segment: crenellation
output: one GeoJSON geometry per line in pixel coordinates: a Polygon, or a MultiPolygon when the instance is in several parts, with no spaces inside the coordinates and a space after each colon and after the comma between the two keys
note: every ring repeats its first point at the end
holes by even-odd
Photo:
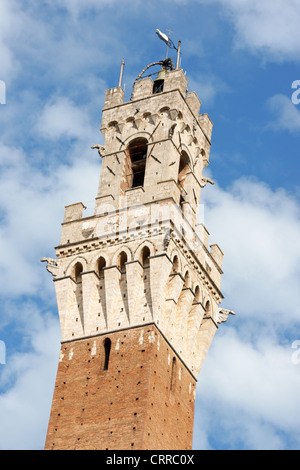
{"type": "Polygon", "coordinates": [[[82,202],[77,203],[73,204],[66,206],[65,205],[64,223],[69,222],[76,220],[81,219],[83,214],[83,210],[86,209],[86,208],[82,202]]]}
{"type": "Polygon", "coordinates": [[[186,101],[191,110],[195,117],[198,117],[200,110],[201,105],[201,101],[200,100],[195,92],[188,92],[186,97],[186,101]]]}
{"type": "Polygon", "coordinates": [[[213,124],[208,115],[209,114],[204,113],[198,117],[198,122],[200,126],[203,131],[209,142],[211,141],[212,132],[213,124]]]}
{"type": "Polygon", "coordinates": [[[113,107],[117,106],[123,103],[124,91],[121,87],[116,87],[105,91],[107,92],[105,94],[104,109],[113,106],[113,107]]]}
{"type": "Polygon", "coordinates": [[[132,96],[132,101],[137,101],[141,99],[143,99],[152,95],[153,89],[153,82],[151,78],[150,77],[137,81],[134,86],[132,96]]]}
{"type": "Polygon", "coordinates": [[[164,87],[164,91],[175,90],[179,90],[181,94],[185,97],[187,92],[187,85],[188,81],[187,78],[182,69],[179,69],[171,71],[166,71],[164,87]]]}

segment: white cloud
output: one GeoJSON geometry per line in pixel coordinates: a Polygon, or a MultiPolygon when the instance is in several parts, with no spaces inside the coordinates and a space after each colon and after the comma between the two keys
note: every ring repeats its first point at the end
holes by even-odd
{"type": "Polygon", "coordinates": [[[237,34],[236,43],[237,47],[246,46],[253,50],[261,52],[276,61],[285,59],[299,61],[300,43],[300,31],[299,27],[300,15],[300,5],[298,0],[289,0],[288,2],[284,0],[215,0],[222,5],[234,24],[237,34]]]}
{"type": "MultiPolygon", "coordinates": [[[[49,6],[56,8],[65,8],[73,14],[77,14],[83,10],[91,9],[100,10],[104,9],[105,7],[109,7],[113,8],[115,4],[120,2],[117,0],[46,0],[49,6]]],[[[140,4],[140,0],[134,0],[134,2],[129,0],[122,0],[122,3],[130,3],[128,4],[136,3],[140,4]]]]}
{"type": "Polygon", "coordinates": [[[84,98],[87,92],[93,99],[100,94],[99,107],[102,103],[102,94],[104,86],[103,71],[115,66],[117,60],[119,64],[127,49],[126,44],[120,40],[118,28],[115,24],[107,19],[108,15],[115,16],[112,0],[102,2],[90,1],[84,2],[73,0],[69,2],[66,0],[67,14],[63,14],[64,3],[52,1],[42,5],[34,2],[19,2],[15,0],[2,0],[0,7],[0,51],[1,61],[0,80],[5,81],[9,92],[14,89],[10,82],[14,80],[24,88],[30,89],[34,88],[35,94],[41,96],[47,85],[57,87],[59,91],[66,86],[69,94],[73,93],[84,98]],[[77,16],[83,9],[85,13],[92,8],[98,8],[105,9],[106,20],[102,21],[102,14],[98,22],[95,15],[88,19],[77,16]],[[96,80],[95,69],[98,75],[96,80]]]}
{"type": "Polygon", "coordinates": [[[16,9],[15,1],[3,0],[0,5],[0,46],[1,68],[1,75],[0,79],[7,80],[11,78],[11,76],[15,74],[18,68],[18,64],[15,57],[10,48],[8,44],[9,40],[13,34],[17,34],[21,27],[19,15],[15,15],[15,7],[16,9]],[[10,28],[12,24],[14,24],[14,28],[10,28]]]}
{"type": "Polygon", "coordinates": [[[191,76],[189,78],[188,85],[189,91],[195,91],[200,99],[202,104],[206,107],[214,103],[216,98],[219,93],[226,93],[230,92],[229,86],[224,83],[221,79],[215,76],[206,74],[202,74],[195,77],[191,76]]]}
{"type": "MultiPolygon", "coordinates": [[[[42,450],[44,445],[53,392],[58,361],[60,334],[58,320],[48,315],[42,315],[34,309],[34,305],[28,306],[27,313],[23,305],[22,315],[24,314],[31,319],[26,328],[27,338],[30,338],[30,352],[16,352],[11,355],[7,355],[7,364],[0,369],[2,387],[8,385],[6,392],[0,395],[0,410],[2,424],[0,428],[0,450],[42,450]]],[[[18,318],[19,325],[25,320],[18,318]]]]}
{"type": "Polygon", "coordinates": [[[223,289],[227,297],[234,301],[234,308],[238,309],[241,315],[261,318],[262,312],[275,322],[283,323],[298,319],[298,312],[294,305],[300,305],[300,293],[298,288],[300,277],[300,247],[298,241],[300,237],[300,210],[298,202],[283,189],[273,191],[266,185],[258,182],[245,179],[241,179],[236,181],[228,191],[221,190],[217,185],[205,190],[202,201],[205,205],[205,223],[208,229],[213,235],[213,241],[220,245],[225,254],[224,263],[223,289]]]}
{"type": "Polygon", "coordinates": [[[269,99],[268,105],[273,114],[274,114],[275,118],[267,127],[272,128],[275,130],[287,130],[291,132],[298,132],[300,129],[300,105],[294,105],[291,98],[281,94],[278,94],[269,99]]]}
{"type": "MultiPolygon", "coordinates": [[[[199,382],[197,392],[197,420],[201,418],[201,409],[210,416],[217,415],[222,424],[224,436],[219,439],[226,446],[235,447],[242,441],[251,449],[280,449],[286,447],[286,436],[291,435],[297,442],[298,426],[300,415],[299,399],[300,385],[299,367],[292,364],[292,354],[291,345],[282,346],[267,338],[262,338],[256,343],[248,343],[230,326],[225,333],[215,339],[199,377],[199,382]]],[[[211,425],[216,426],[216,422],[210,424],[209,421],[203,420],[208,434],[212,435],[211,425]]],[[[199,448],[201,442],[195,444],[199,448]]]]}
{"type": "Polygon", "coordinates": [[[233,25],[236,33],[235,40],[235,46],[238,48],[248,48],[256,52],[260,52],[264,57],[277,61],[290,60],[299,61],[300,43],[300,31],[299,27],[300,17],[300,5],[299,0],[197,0],[163,0],[157,3],[175,3],[185,6],[192,11],[195,3],[221,6],[221,10],[215,12],[215,15],[219,13],[224,18],[224,13],[233,25]]]}
{"type": "Polygon", "coordinates": [[[63,162],[55,164],[48,162],[51,170],[47,173],[30,165],[29,160],[22,150],[10,147],[0,146],[0,212],[2,216],[0,226],[0,238],[2,247],[0,281],[0,293],[12,296],[37,293],[41,287],[46,288],[50,286],[48,277],[39,260],[45,256],[53,256],[53,247],[58,244],[60,236],[60,223],[63,219],[64,205],[80,201],[93,208],[100,172],[100,163],[96,153],[89,149],[84,148],[79,138],[70,149],[72,156],[72,162],[68,165],[63,162]]]}
{"type": "MultiPolygon", "coordinates": [[[[1,254],[0,295],[3,300],[1,306],[0,337],[6,344],[6,365],[0,367],[1,379],[0,412],[3,421],[0,430],[0,449],[42,449],[45,441],[57,366],[60,335],[58,318],[43,312],[46,305],[56,311],[55,292],[51,277],[40,260],[44,256],[54,256],[53,247],[59,243],[60,231],[60,223],[63,219],[64,205],[75,202],[80,198],[86,204],[93,206],[100,172],[100,163],[96,153],[85,147],[85,138],[81,130],[77,128],[78,134],[74,144],[70,149],[72,156],[71,163],[66,164],[67,156],[61,162],[51,163],[51,154],[44,153],[49,159],[50,172],[35,167],[34,163],[21,148],[0,145],[0,232],[1,254]],[[31,301],[23,301],[22,294],[31,301]],[[16,343],[15,336],[22,339],[16,343]]],[[[63,126],[54,127],[52,136],[67,132],[63,126]]]]}
{"type": "Polygon", "coordinates": [[[65,97],[56,97],[46,104],[39,117],[36,125],[36,129],[41,136],[46,139],[54,140],[62,138],[74,138],[78,139],[83,137],[85,138],[94,133],[94,129],[89,122],[89,117],[87,111],[75,105],[72,101],[65,97]]]}
{"type": "Polygon", "coordinates": [[[243,178],[238,180],[225,191],[216,186],[207,188],[202,195],[205,206],[205,222],[208,229],[214,235],[211,241],[220,245],[225,254],[224,263],[223,288],[225,296],[224,305],[234,309],[238,316],[232,317],[218,331],[199,376],[195,428],[195,448],[213,448],[216,442],[224,448],[281,449],[300,446],[298,427],[300,416],[299,400],[300,386],[299,366],[292,361],[293,353],[292,344],[300,334],[299,314],[300,252],[299,244],[300,234],[300,203],[283,189],[273,190],[263,183],[243,178]]]}
{"type": "Polygon", "coordinates": [[[48,423],[57,365],[60,336],[58,319],[44,313],[44,304],[56,311],[55,293],[51,277],[40,260],[43,256],[55,256],[53,247],[58,244],[65,205],[81,200],[93,210],[100,172],[100,162],[97,152],[90,149],[90,145],[97,143],[99,131],[91,126],[86,108],[77,108],[72,101],[64,98],[57,98],[45,106],[38,122],[39,133],[34,129],[36,148],[24,151],[21,138],[15,146],[0,144],[0,236],[1,252],[0,295],[2,300],[0,324],[1,340],[6,342],[6,365],[0,368],[1,378],[0,411],[2,418],[0,430],[0,449],[39,449],[43,448],[48,423]],[[31,299],[30,305],[26,305],[21,295],[31,299]],[[64,142],[73,139],[68,148],[64,142]],[[36,157],[42,155],[42,160],[38,161],[36,157]],[[57,159],[56,152],[62,157],[57,159]]]}

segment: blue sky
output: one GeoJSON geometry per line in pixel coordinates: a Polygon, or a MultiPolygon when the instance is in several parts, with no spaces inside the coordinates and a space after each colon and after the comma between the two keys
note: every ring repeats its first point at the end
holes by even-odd
{"type": "Polygon", "coordinates": [[[171,27],[173,42],[182,41],[182,68],[187,73],[189,91],[196,91],[202,102],[201,110],[208,113],[214,124],[210,164],[206,174],[216,182],[203,191],[204,221],[211,235],[211,243],[218,243],[225,253],[223,283],[224,307],[235,309],[237,315],[219,329],[199,377],[194,428],[194,449],[299,449],[300,394],[300,367],[296,342],[300,340],[299,306],[300,302],[300,206],[299,177],[300,105],[292,103],[292,83],[300,78],[300,5],[298,0],[154,0],[150,2],[118,0],[0,0],[0,78],[6,85],[6,104],[0,104],[0,241],[1,245],[0,294],[1,305],[0,336],[6,347],[6,363],[0,366],[0,449],[43,449],[50,409],[58,358],[60,335],[53,282],[39,259],[54,256],[54,246],[58,245],[65,204],[82,201],[92,213],[100,171],[100,161],[89,146],[104,142],[99,130],[105,90],[118,84],[121,59],[125,58],[125,97],[129,99],[133,82],[145,65],[165,57],[165,47],[155,34],[155,28],[165,31],[171,27]]]}

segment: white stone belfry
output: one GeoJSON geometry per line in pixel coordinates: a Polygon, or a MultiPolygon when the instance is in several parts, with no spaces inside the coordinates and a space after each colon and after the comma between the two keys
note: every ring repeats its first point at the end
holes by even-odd
{"type": "MultiPolygon", "coordinates": [[[[156,81],[149,77],[136,80],[130,101],[123,102],[124,91],[121,86],[107,90],[102,115],[101,131],[104,137],[104,144],[91,146],[97,149],[102,160],[100,180],[93,217],[83,217],[84,204],[78,203],[66,207],[60,243],[56,250],[57,260],[44,258],[54,279],[63,341],[75,340],[154,323],[196,379],[219,324],[227,320],[230,310],[221,309],[220,304],[222,300],[221,283],[223,253],[217,245],[209,246],[209,234],[205,227],[197,223],[201,192],[207,183],[214,183],[203,176],[203,171],[208,164],[211,144],[212,123],[207,114],[199,114],[201,103],[195,92],[187,92],[187,77],[181,69],[162,67],[156,81]]],[[[140,336],[140,342],[149,340],[145,336],[140,336]]]]}

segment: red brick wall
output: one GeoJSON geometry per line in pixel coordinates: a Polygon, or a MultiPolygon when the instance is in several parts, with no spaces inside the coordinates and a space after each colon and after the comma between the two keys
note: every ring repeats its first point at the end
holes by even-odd
{"type": "Polygon", "coordinates": [[[62,358],[59,363],[45,450],[60,449],[139,450],[144,449],[157,450],[188,449],[192,448],[195,381],[177,356],[172,389],[170,389],[174,352],[154,325],[150,325],[86,339],[62,344],[61,353],[62,358]],[[108,370],[103,371],[104,357],[103,340],[109,336],[112,343],[108,370]]]}

